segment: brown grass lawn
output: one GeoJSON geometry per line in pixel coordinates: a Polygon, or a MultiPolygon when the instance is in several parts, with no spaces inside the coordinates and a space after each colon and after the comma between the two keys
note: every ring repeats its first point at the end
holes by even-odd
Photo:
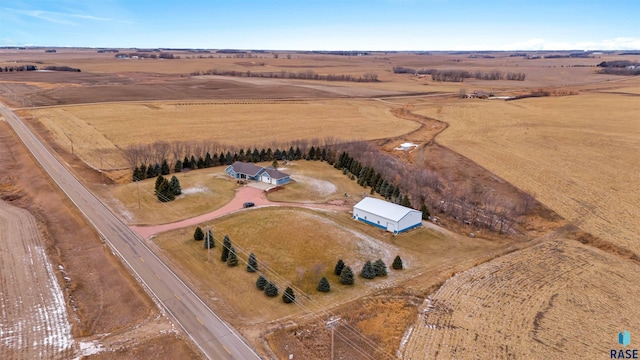
{"type": "Polygon", "coordinates": [[[640,245],[637,240],[640,226],[636,220],[640,214],[640,194],[637,190],[640,168],[638,157],[640,153],[640,127],[637,122],[640,106],[637,96],[597,93],[574,96],[530,99],[509,102],[497,101],[458,101],[423,106],[419,113],[447,121],[451,126],[437,139],[441,143],[466,156],[520,188],[536,193],[539,200],[566,218],[575,222],[585,230],[606,240],[640,254],[640,245]]]}
{"type": "Polygon", "coordinates": [[[271,192],[268,195],[269,200],[275,201],[292,202],[314,202],[318,203],[336,200],[344,201],[351,205],[362,199],[362,193],[364,192],[368,195],[370,189],[365,189],[352,180],[340,170],[334,168],[326,162],[301,160],[301,161],[292,162],[286,165],[281,165],[280,170],[291,175],[293,182],[285,186],[283,190],[271,192]],[[343,196],[346,192],[349,196],[347,197],[343,196]]]}
{"type": "Polygon", "coordinates": [[[70,148],[72,138],[75,151],[86,163],[95,168],[102,166],[107,170],[129,166],[120,150],[134,144],[154,142],[161,139],[166,141],[207,140],[228,146],[239,147],[257,146],[261,147],[287,143],[297,139],[317,139],[322,140],[326,137],[345,139],[372,139],[405,134],[419,128],[418,123],[397,118],[391,114],[388,105],[374,100],[317,100],[319,101],[285,102],[262,101],[250,102],[236,101],[178,102],[119,103],[58,107],[25,111],[27,115],[37,118],[53,133],[55,140],[66,148],[70,148]]]}
{"type": "Polygon", "coordinates": [[[105,189],[101,187],[97,188],[110,203],[113,209],[131,224],[160,224],[178,221],[196,216],[219,208],[231,200],[235,194],[234,190],[237,186],[235,182],[225,178],[223,167],[212,168],[167,175],[168,179],[174,175],[179,179],[183,193],[171,202],[161,203],[154,194],[155,178],[143,180],[138,184],[134,183],[118,184],[105,189]],[[140,192],[140,208],[138,208],[138,185],[140,192]]]}
{"type": "Polygon", "coordinates": [[[211,250],[211,262],[207,262],[207,252],[203,247],[203,243],[192,240],[195,226],[159,235],[154,240],[171,262],[183,270],[187,277],[205,294],[204,298],[219,297],[230,310],[234,319],[240,318],[251,323],[275,319],[293,313],[300,313],[302,309],[285,306],[280,299],[270,299],[256,289],[255,284],[258,275],[246,273],[246,263],[249,252],[254,252],[259,262],[260,270],[283,291],[286,286],[295,287],[300,303],[304,308],[313,311],[357,297],[389,281],[395,282],[431,268],[434,277],[442,268],[452,268],[451,259],[480,258],[503,244],[479,239],[470,239],[460,236],[444,236],[429,229],[423,228],[395,237],[391,234],[362,223],[353,221],[347,213],[316,212],[299,208],[269,207],[240,212],[200,225],[204,228],[212,228],[217,247],[211,250]],[[331,273],[336,262],[340,257],[358,274],[366,260],[383,259],[389,267],[395,255],[401,255],[407,269],[400,272],[389,270],[390,277],[367,281],[357,278],[354,288],[340,285],[336,276],[331,273]],[[240,263],[239,268],[229,268],[219,260],[223,235],[228,234],[239,253],[240,263]],[[327,276],[332,286],[332,293],[320,294],[315,289],[321,276],[327,276]],[[301,290],[311,297],[302,297],[301,290]]]}

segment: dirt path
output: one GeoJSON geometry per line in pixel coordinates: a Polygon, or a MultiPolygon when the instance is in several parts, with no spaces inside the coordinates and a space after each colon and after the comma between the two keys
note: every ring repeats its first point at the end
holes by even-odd
{"type": "Polygon", "coordinates": [[[341,204],[324,204],[306,203],[278,202],[270,201],[263,190],[249,186],[245,186],[238,189],[234,197],[229,203],[218,209],[208,213],[173,223],[147,226],[130,226],[131,229],[144,239],[148,239],[152,236],[160,233],[195,225],[208,221],[239,211],[250,211],[258,207],[275,206],[300,207],[319,210],[338,211],[345,211],[349,208],[341,204]],[[256,207],[248,209],[243,208],[244,202],[253,202],[256,207]]]}
{"type": "Polygon", "coordinates": [[[12,206],[0,199],[0,242],[2,246],[0,253],[0,308],[0,358],[9,359],[19,358],[30,359],[66,359],[72,357],[74,353],[70,324],[62,291],[58,283],[52,267],[48,261],[35,219],[28,211],[12,206]]]}

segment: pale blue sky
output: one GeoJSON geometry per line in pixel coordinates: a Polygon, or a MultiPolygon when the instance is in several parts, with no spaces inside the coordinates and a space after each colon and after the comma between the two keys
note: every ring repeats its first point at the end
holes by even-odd
{"type": "Polygon", "coordinates": [[[547,50],[570,49],[640,49],[640,0],[390,0],[276,0],[266,1],[188,0],[178,1],[156,0],[40,0],[36,1],[0,0],[0,46],[41,46],[206,48],[318,50],[547,50]]]}

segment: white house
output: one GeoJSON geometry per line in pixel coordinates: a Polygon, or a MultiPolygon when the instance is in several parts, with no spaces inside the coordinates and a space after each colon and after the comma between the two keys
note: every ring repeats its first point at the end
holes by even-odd
{"type": "Polygon", "coordinates": [[[246,163],[237,161],[230,165],[225,170],[228,176],[238,179],[242,179],[259,181],[275,185],[284,185],[290,182],[290,175],[277,170],[272,167],[260,167],[252,163],[246,163]]]}
{"type": "Polygon", "coordinates": [[[422,222],[422,212],[382,200],[371,197],[367,197],[353,206],[353,218],[397,234],[414,228],[420,226],[422,222]]]}

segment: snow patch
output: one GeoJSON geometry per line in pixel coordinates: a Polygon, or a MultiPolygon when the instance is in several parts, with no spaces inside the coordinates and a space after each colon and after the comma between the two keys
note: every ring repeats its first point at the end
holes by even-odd
{"type": "Polygon", "coordinates": [[[209,188],[199,185],[196,186],[184,189],[182,189],[182,195],[190,195],[198,193],[210,192],[209,188]]]}
{"type": "Polygon", "coordinates": [[[304,184],[310,187],[312,191],[316,193],[321,196],[329,195],[335,193],[337,189],[336,185],[328,181],[322,180],[317,179],[299,175],[300,176],[295,176],[295,180],[300,183],[304,184]]]}
{"type": "Polygon", "coordinates": [[[92,341],[88,342],[80,342],[78,343],[80,355],[73,360],[80,359],[83,357],[92,355],[97,354],[105,350],[104,346],[100,344],[96,341],[92,341]]]}
{"type": "Polygon", "coordinates": [[[410,150],[415,147],[417,147],[420,145],[409,142],[405,142],[407,143],[403,143],[398,147],[394,148],[394,150],[400,150],[405,151],[410,150]]]}

